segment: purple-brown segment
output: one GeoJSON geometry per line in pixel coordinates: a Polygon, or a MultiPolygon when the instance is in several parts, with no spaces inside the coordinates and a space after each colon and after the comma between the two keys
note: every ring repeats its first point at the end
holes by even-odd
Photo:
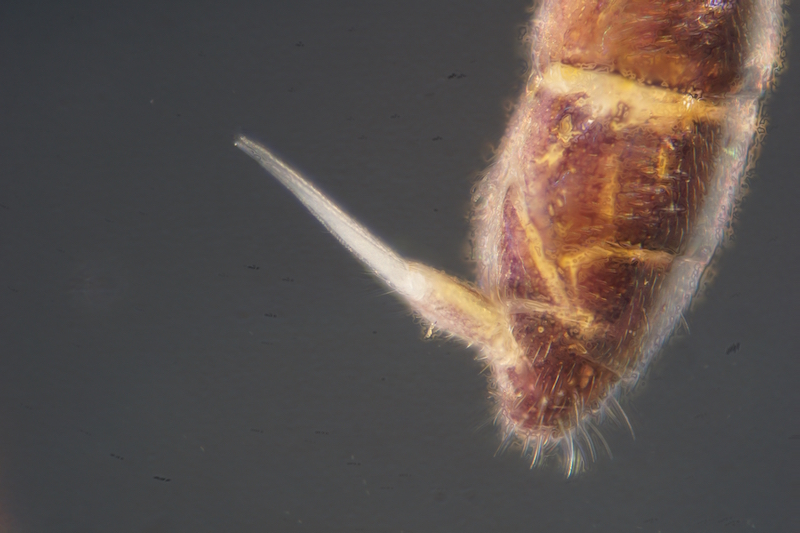
{"type": "Polygon", "coordinates": [[[600,68],[632,77],[645,83],[660,85],[677,90],[709,95],[725,95],[737,90],[749,51],[747,38],[748,25],[758,20],[757,3],[753,0],[562,0],[545,2],[545,9],[548,13],[541,42],[547,44],[548,59],[579,67],[600,68]]]}
{"type": "Polygon", "coordinates": [[[527,300],[546,303],[561,311],[561,317],[544,313],[516,313],[511,318],[515,340],[528,356],[529,365],[507,369],[507,377],[515,392],[502,407],[509,419],[522,429],[573,428],[584,406],[596,410],[601,400],[635,362],[638,346],[636,334],[642,327],[655,290],[688,235],[708,178],[708,163],[713,157],[713,145],[709,140],[717,126],[709,122],[692,122],[674,131],[658,132],[644,124],[619,124],[625,105],[621,102],[619,114],[597,116],[580,103],[581,93],[558,97],[542,88],[532,98],[529,116],[539,124],[527,137],[524,160],[530,168],[523,181],[508,188],[503,212],[504,240],[500,251],[499,294],[503,300],[527,300]],[[537,269],[524,228],[530,224],[542,241],[543,257],[558,265],[555,279],[537,269]],[[560,157],[554,161],[537,160],[559,144],[560,157]],[[570,139],[564,139],[561,123],[570,121],[570,139]],[[534,200],[520,191],[521,187],[537,192],[534,200]],[[587,319],[571,320],[579,309],[587,319]],[[563,259],[578,255],[579,259],[565,265],[563,259]],[[567,299],[559,301],[556,290],[562,290],[567,299]]]}

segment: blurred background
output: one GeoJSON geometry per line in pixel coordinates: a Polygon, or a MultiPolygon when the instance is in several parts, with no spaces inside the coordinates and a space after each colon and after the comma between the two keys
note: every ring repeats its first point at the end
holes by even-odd
{"type": "Polygon", "coordinates": [[[789,66],[769,104],[769,135],[737,223],[736,243],[725,248],[716,281],[688,317],[689,330],[670,341],[637,392],[623,403],[637,435],[605,425],[613,460],[603,456],[588,473],[566,481],[557,466],[530,471],[516,453],[494,455],[499,444],[482,369],[471,351],[452,341],[424,341],[421,326],[280,186],[232,144],[242,131],[268,144],[402,254],[467,278],[470,190],[502,136],[509,107],[519,93],[526,67],[520,37],[530,15],[528,1],[436,0],[401,2],[295,0],[291,2],[4,2],[0,10],[0,532],[413,531],[799,531],[800,418],[798,414],[800,253],[800,133],[798,40],[790,41],[789,66]]]}

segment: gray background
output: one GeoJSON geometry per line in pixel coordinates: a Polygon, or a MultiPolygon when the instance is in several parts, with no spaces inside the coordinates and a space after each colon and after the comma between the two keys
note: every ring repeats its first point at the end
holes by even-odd
{"type": "MultiPolygon", "coordinates": [[[[500,439],[490,424],[485,378],[469,350],[455,343],[422,340],[421,328],[278,184],[231,144],[236,132],[251,132],[309,175],[352,213],[404,254],[466,277],[472,270],[465,258],[470,188],[503,133],[508,105],[519,92],[522,68],[518,30],[530,16],[523,1],[299,2],[214,2],[117,4],[105,2],[3,2],[0,12],[0,532],[198,531],[798,531],[800,422],[798,418],[800,183],[797,179],[800,67],[788,70],[771,102],[768,140],[739,219],[736,245],[725,249],[716,283],[688,318],[691,333],[672,340],[626,408],[637,436],[605,426],[614,459],[603,458],[586,474],[566,482],[557,467],[530,471],[515,453],[493,456],[500,439]]],[[[789,62],[799,56],[795,39],[789,62]]]]}

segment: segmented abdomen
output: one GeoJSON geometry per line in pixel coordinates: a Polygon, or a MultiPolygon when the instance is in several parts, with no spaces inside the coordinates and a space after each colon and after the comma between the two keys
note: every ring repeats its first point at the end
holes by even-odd
{"type": "Polygon", "coordinates": [[[504,306],[521,354],[516,360],[493,365],[501,418],[509,431],[544,448],[568,442],[569,460],[575,462],[574,436],[586,433],[583,424],[612,403],[619,382],[633,382],[679,318],[720,240],[745,165],[758,114],[760,97],[771,79],[772,62],[780,42],[779,3],[773,0],[707,1],[661,0],[569,0],[543,2],[533,25],[535,71],[514,115],[498,161],[478,192],[484,203],[478,215],[480,285],[504,306]]]}

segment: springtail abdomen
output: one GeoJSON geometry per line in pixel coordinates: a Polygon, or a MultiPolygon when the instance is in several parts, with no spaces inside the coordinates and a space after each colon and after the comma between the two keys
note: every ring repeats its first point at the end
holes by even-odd
{"type": "Polygon", "coordinates": [[[478,270],[474,285],[399,256],[262,146],[242,136],[235,143],[284,184],[357,257],[398,294],[433,328],[475,345],[491,371],[490,384],[505,445],[517,443],[532,466],[559,450],[568,476],[596,457],[596,444],[606,445],[598,427],[605,416],[627,422],[617,397],[637,381],[684,314],[726,231],[746,168],[752,163],[763,101],[776,73],[784,30],[781,0],[542,0],[531,23],[532,73],[519,99],[496,158],[477,189],[473,219],[478,270]]]}

